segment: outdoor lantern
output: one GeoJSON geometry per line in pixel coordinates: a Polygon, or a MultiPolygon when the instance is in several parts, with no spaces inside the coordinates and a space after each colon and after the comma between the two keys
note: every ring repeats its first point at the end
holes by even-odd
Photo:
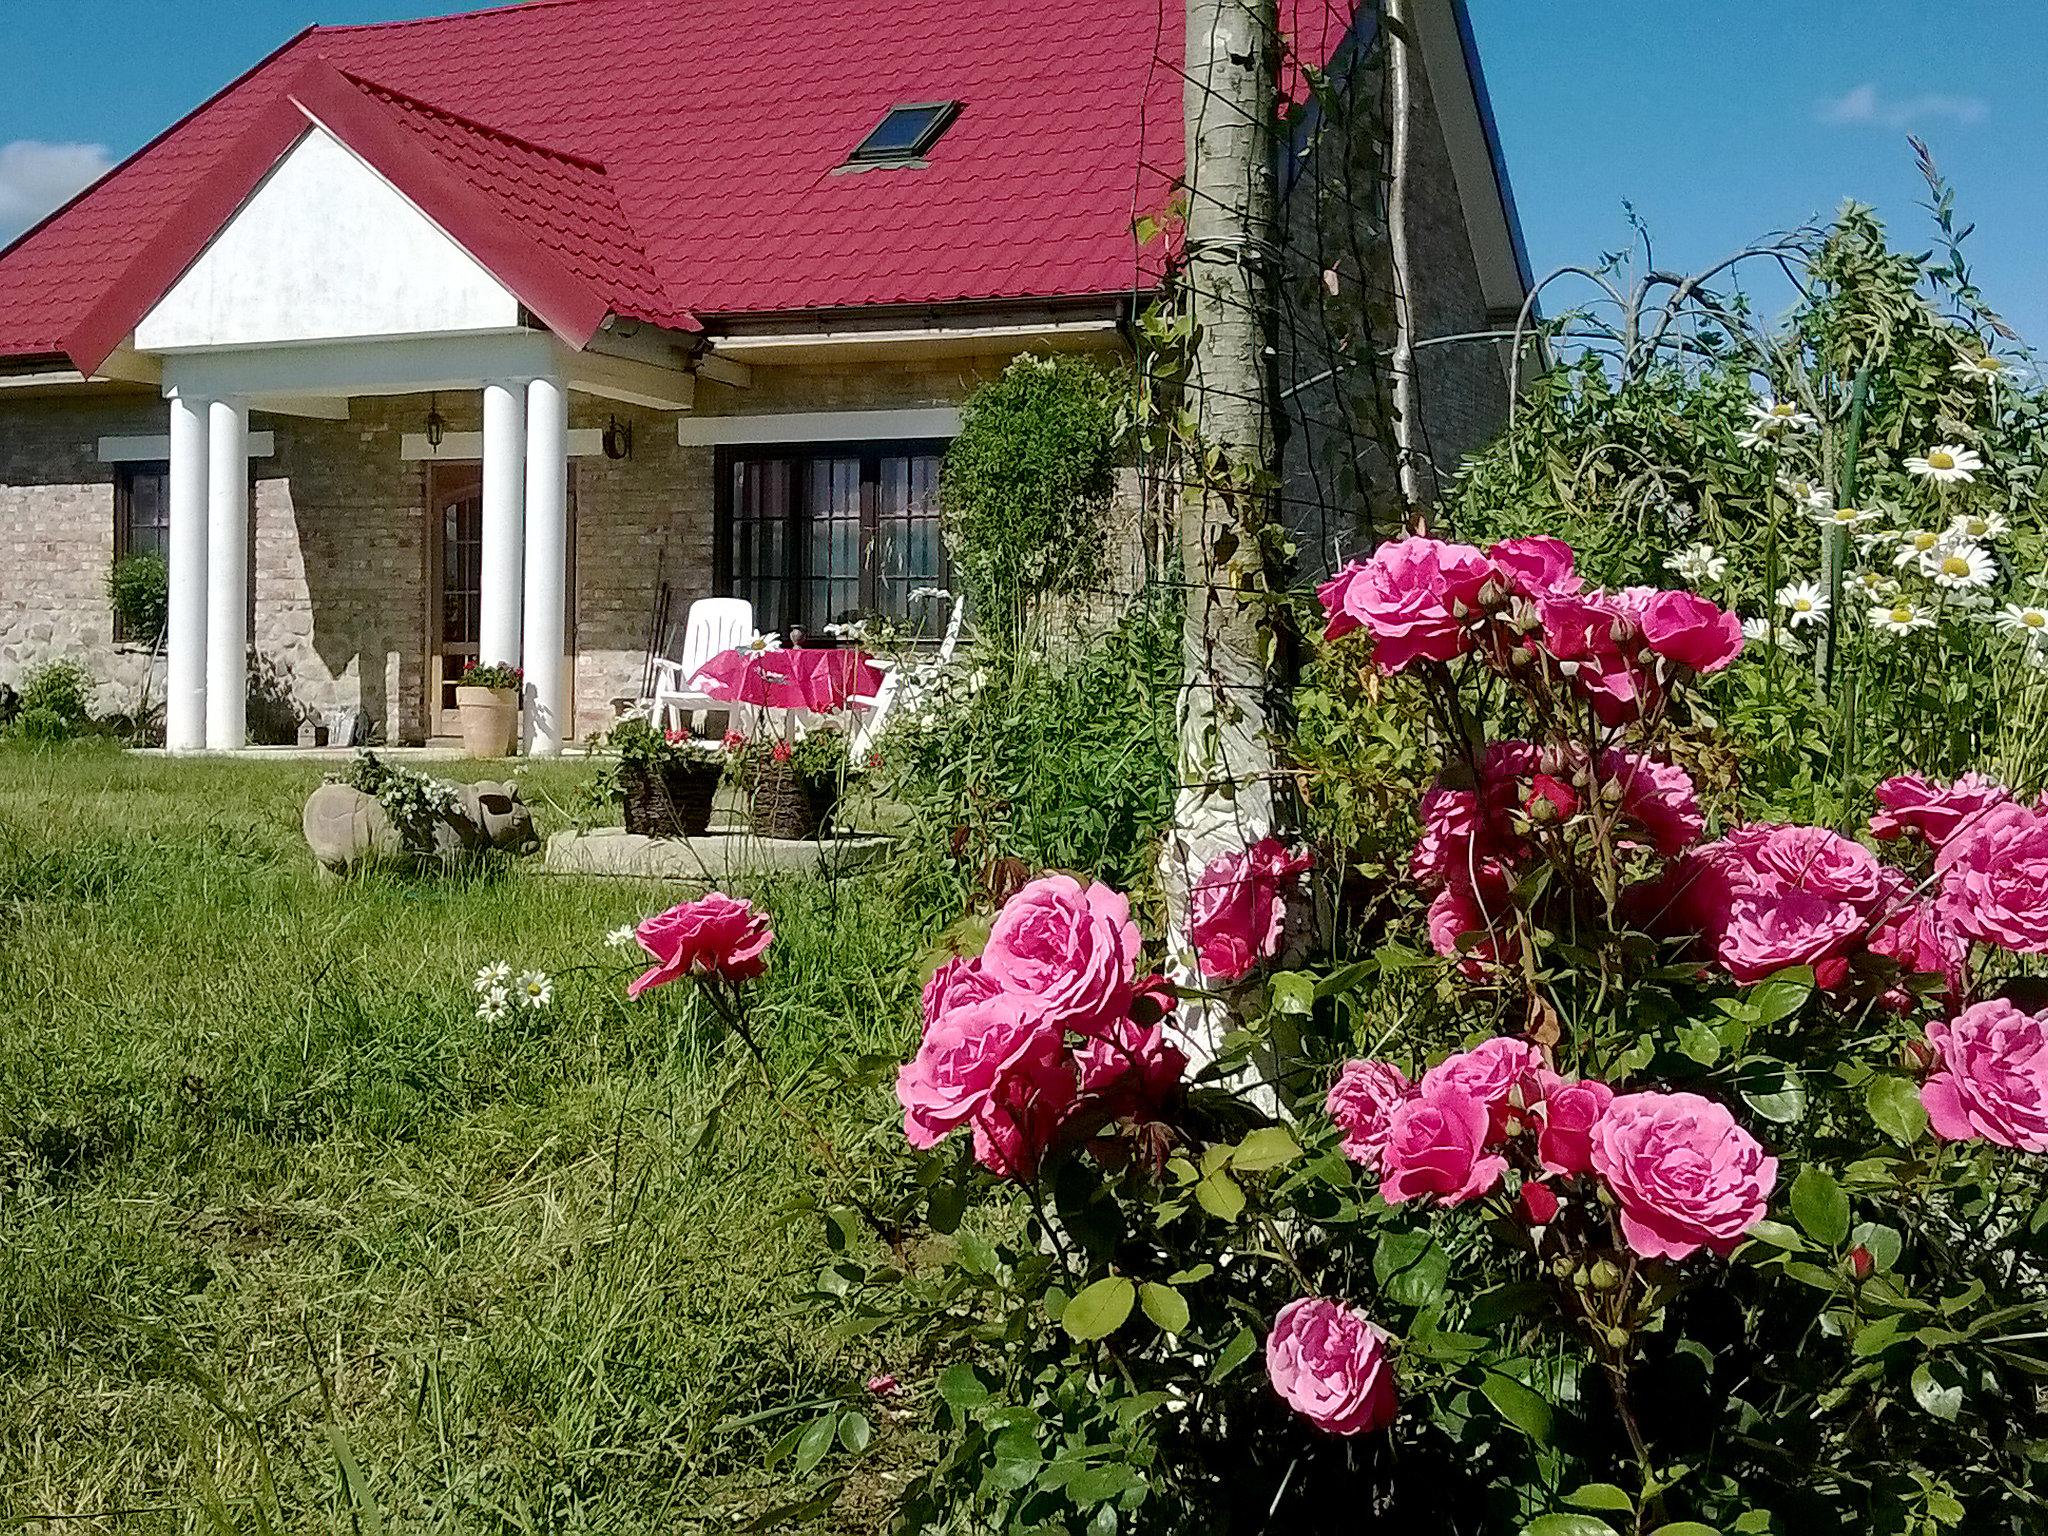
{"type": "Polygon", "coordinates": [[[614,414],[602,434],[602,447],[606,458],[613,460],[625,460],[631,456],[632,436],[630,424],[622,423],[614,414]]]}
{"type": "Polygon", "coordinates": [[[426,420],[425,433],[428,445],[437,451],[443,443],[445,433],[445,421],[438,411],[437,404],[437,397],[430,397],[430,410],[426,420]]]}

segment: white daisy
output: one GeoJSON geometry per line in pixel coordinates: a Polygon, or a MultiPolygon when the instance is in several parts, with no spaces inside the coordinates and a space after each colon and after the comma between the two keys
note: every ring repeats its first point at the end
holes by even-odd
{"type": "Polygon", "coordinates": [[[1974,381],[1994,381],[2004,376],[2007,371],[2006,364],[1999,358],[1988,353],[1980,355],[1965,355],[1950,367],[1950,373],[1974,381]]]}
{"type": "Polygon", "coordinates": [[[1999,628],[2027,638],[2037,643],[2048,643],[2048,609],[2028,605],[2006,604],[1994,620],[1999,628]]]}
{"type": "Polygon", "coordinates": [[[483,995],[476,1008],[476,1017],[487,1022],[495,1022],[506,1017],[510,1008],[510,993],[505,986],[494,986],[483,995]]]}
{"type": "Polygon", "coordinates": [[[546,1008],[552,1000],[552,979],[537,969],[520,973],[514,989],[520,1003],[529,1009],[538,1011],[546,1008]]]}
{"type": "Polygon", "coordinates": [[[1972,482],[1975,472],[1983,468],[1983,461],[1975,451],[1958,444],[1942,444],[1928,450],[1925,455],[1909,456],[1905,461],[1907,469],[1914,475],[1932,479],[1941,484],[1972,482]]]}
{"type": "Polygon", "coordinates": [[[1934,622],[1933,614],[1923,607],[1901,598],[1893,603],[1873,606],[1869,612],[1869,622],[1873,630],[1882,634],[1900,636],[1931,627],[1934,622]]]}
{"type": "Polygon", "coordinates": [[[783,647],[782,638],[777,634],[764,634],[755,631],[746,643],[738,649],[761,653],[780,651],[783,647]]]}
{"type": "Polygon", "coordinates": [[[1900,535],[1899,549],[1894,558],[1894,566],[1901,569],[1946,551],[1949,541],[1941,534],[1926,529],[1914,529],[1900,535]]]}
{"type": "Polygon", "coordinates": [[[1745,642],[1774,646],[1789,653],[1797,653],[1805,648],[1798,637],[1788,628],[1771,624],[1769,620],[1760,617],[1744,620],[1742,627],[1745,642]]]}
{"type": "Polygon", "coordinates": [[[1814,425],[1814,418],[1800,409],[1793,401],[1768,400],[1760,404],[1752,404],[1748,410],[1756,430],[1772,433],[1783,431],[1802,431],[1814,425]]]}
{"type": "Polygon", "coordinates": [[[1814,519],[1825,526],[1854,531],[1880,520],[1881,514],[1872,510],[1849,507],[1831,507],[1813,511],[1814,519]]]}
{"type": "Polygon", "coordinates": [[[1982,543],[2008,533],[2010,524],[2003,515],[1995,511],[1988,513],[1962,514],[1955,518],[1947,531],[1951,538],[1972,543],[1982,543]]]}
{"type": "Polygon", "coordinates": [[[1985,587],[1996,577],[1996,566],[1989,553],[1979,546],[1959,543],[1922,557],[1921,571],[1939,586],[1953,591],[1985,587]]]}
{"type": "Polygon", "coordinates": [[[633,925],[623,925],[610,931],[605,935],[604,942],[610,948],[621,950],[631,950],[637,943],[636,930],[633,925]]]}
{"type": "Polygon", "coordinates": [[[1874,602],[1890,597],[1897,591],[1898,583],[1884,574],[1880,569],[1867,567],[1853,574],[1850,580],[1857,588],[1860,595],[1874,602]]]}
{"type": "Polygon", "coordinates": [[[1696,543],[1667,558],[1664,566],[1685,581],[1694,584],[1710,581],[1718,582],[1726,576],[1728,560],[1717,554],[1710,544],[1696,543]]]}
{"type": "Polygon", "coordinates": [[[1825,619],[1831,606],[1829,597],[1823,588],[1814,582],[1804,581],[1787,584],[1776,593],[1778,605],[1787,612],[1787,625],[1794,628],[1818,624],[1825,619]]]}
{"type": "Polygon", "coordinates": [[[1780,476],[1778,483],[1781,489],[1795,502],[1807,510],[1818,512],[1833,506],[1833,491],[1805,479],[1791,476],[1780,476]]]}
{"type": "Polygon", "coordinates": [[[504,987],[510,983],[512,972],[508,963],[500,961],[483,966],[473,978],[473,989],[479,994],[487,994],[494,989],[504,987]]]}

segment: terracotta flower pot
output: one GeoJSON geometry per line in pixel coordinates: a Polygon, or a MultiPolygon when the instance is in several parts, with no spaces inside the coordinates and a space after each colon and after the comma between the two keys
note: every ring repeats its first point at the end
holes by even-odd
{"type": "Polygon", "coordinates": [[[464,753],[471,758],[502,758],[510,755],[517,736],[520,703],[516,690],[457,686],[456,701],[460,712],[464,753]]]}

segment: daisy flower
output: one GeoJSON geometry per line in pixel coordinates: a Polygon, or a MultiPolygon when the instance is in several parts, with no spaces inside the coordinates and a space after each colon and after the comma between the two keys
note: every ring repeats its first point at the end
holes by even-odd
{"type": "Polygon", "coordinates": [[[1920,570],[1939,586],[1952,590],[1974,589],[1986,586],[1996,577],[1996,567],[1989,553],[1979,546],[1968,544],[1957,544],[1922,557],[1920,570]]]}
{"type": "Polygon", "coordinates": [[[488,994],[495,989],[509,985],[513,974],[508,963],[500,961],[486,965],[479,970],[473,979],[473,989],[480,995],[488,994]]]}
{"type": "Polygon", "coordinates": [[[1667,558],[1664,563],[1665,567],[1688,583],[1719,581],[1725,577],[1728,566],[1727,559],[1718,555],[1710,544],[1696,543],[1667,558]]]}
{"type": "Polygon", "coordinates": [[[516,981],[514,990],[520,1003],[529,1009],[537,1011],[547,1008],[552,999],[552,980],[543,972],[536,970],[521,972],[516,981]]]}
{"type": "Polygon", "coordinates": [[[1901,636],[1932,627],[1935,618],[1927,609],[1904,599],[1892,603],[1873,606],[1867,615],[1872,629],[1882,635],[1901,636]]]}
{"type": "Polygon", "coordinates": [[[1994,620],[2000,629],[2025,637],[2037,643],[2048,643],[2048,609],[2028,605],[2006,604],[1994,620]]]}
{"type": "Polygon", "coordinates": [[[1882,571],[1875,568],[1865,568],[1855,573],[1850,579],[1859,590],[1860,594],[1874,602],[1890,597],[1897,591],[1897,582],[1884,575],[1882,571]]]}
{"type": "Polygon", "coordinates": [[[2005,362],[1989,353],[1980,355],[1966,355],[1950,366],[1949,372],[1965,379],[1979,382],[1994,381],[2002,377],[2007,371],[2005,362]]]}
{"type": "Polygon", "coordinates": [[[494,986],[483,995],[477,1005],[476,1012],[477,1018],[486,1022],[496,1022],[506,1017],[510,1008],[510,993],[505,986],[494,986]]]}
{"type": "Polygon", "coordinates": [[[1900,536],[1900,546],[1894,558],[1894,565],[1900,569],[1945,551],[1948,541],[1944,535],[1926,529],[1915,529],[1906,532],[1900,536]]]}
{"type": "Polygon", "coordinates": [[[2000,536],[2009,531],[2008,519],[1996,511],[1990,513],[1964,514],[1957,516],[1948,529],[1949,536],[1955,539],[1972,543],[1982,543],[2000,536]]]}
{"type": "Polygon", "coordinates": [[[1795,502],[1807,510],[1819,512],[1833,505],[1833,492],[1806,479],[1792,476],[1780,476],[1778,483],[1781,489],[1795,502]]]}
{"type": "Polygon", "coordinates": [[[1814,425],[1814,418],[1800,409],[1795,403],[1787,401],[1768,400],[1760,405],[1752,404],[1749,408],[1749,414],[1754,424],[1754,429],[1770,433],[1788,430],[1801,431],[1814,425]]]}
{"type": "Polygon", "coordinates": [[[629,924],[615,928],[606,934],[603,941],[607,947],[620,950],[629,950],[636,946],[636,928],[629,924]]]}
{"type": "Polygon", "coordinates": [[[1850,507],[1832,507],[1815,510],[1812,515],[1821,525],[1854,531],[1879,520],[1881,515],[1875,511],[1850,507]]]}
{"type": "Polygon", "coordinates": [[[1760,617],[1743,620],[1742,629],[1746,643],[1774,646],[1789,653],[1797,653],[1803,649],[1803,645],[1796,635],[1788,628],[1772,624],[1769,620],[1760,617]]]}
{"type": "Polygon", "coordinates": [[[1944,484],[1972,482],[1975,472],[1983,468],[1983,461],[1975,451],[1958,444],[1942,444],[1928,450],[1925,455],[1909,456],[1904,463],[1912,474],[1944,484]]]}
{"type": "Polygon", "coordinates": [[[755,632],[740,649],[757,653],[776,652],[784,648],[780,635],[755,632]]]}
{"type": "Polygon", "coordinates": [[[1816,624],[1824,620],[1830,610],[1830,600],[1824,589],[1814,582],[1803,581],[1788,584],[1780,589],[1776,595],[1778,604],[1788,613],[1787,625],[1794,628],[1816,624]]]}

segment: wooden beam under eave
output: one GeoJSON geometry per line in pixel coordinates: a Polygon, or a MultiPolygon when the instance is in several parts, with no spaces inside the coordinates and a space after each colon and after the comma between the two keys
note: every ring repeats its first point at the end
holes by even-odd
{"type": "Polygon", "coordinates": [[[695,376],[691,373],[585,350],[570,354],[566,364],[567,385],[572,390],[616,401],[663,411],[689,411],[694,405],[695,376]]]}

